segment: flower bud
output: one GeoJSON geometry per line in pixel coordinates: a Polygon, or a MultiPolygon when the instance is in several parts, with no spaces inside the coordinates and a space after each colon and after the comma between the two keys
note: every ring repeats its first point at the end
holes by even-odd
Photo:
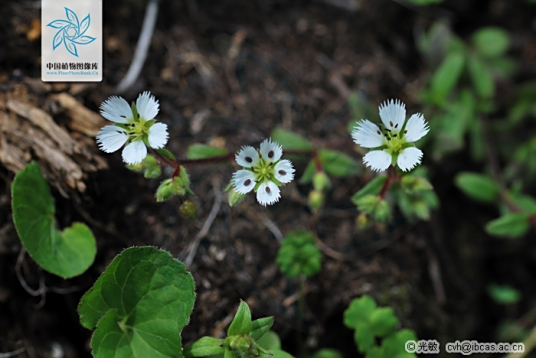
{"type": "Polygon", "coordinates": [[[230,207],[232,207],[242,202],[244,199],[246,195],[245,194],[241,194],[236,191],[233,189],[231,189],[228,196],[228,202],[230,207]]]}
{"type": "Polygon", "coordinates": [[[368,214],[363,212],[357,216],[356,221],[357,228],[360,230],[363,230],[367,228],[370,224],[370,218],[368,214]]]}
{"type": "Polygon", "coordinates": [[[316,212],[317,211],[323,206],[324,202],[324,193],[321,191],[317,190],[313,190],[309,193],[308,204],[312,211],[316,212]]]}
{"type": "Polygon", "coordinates": [[[329,188],[331,185],[329,178],[325,172],[324,171],[320,171],[315,173],[312,180],[314,189],[319,191],[323,191],[329,188]]]}
{"type": "Polygon", "coordinates": [[[390,209],[388,203],[384,200],[380,200],[377,204],[374,210],[374,217],[376,221],[381,222],[386,222],[389,220],[390,216],[390,209]]]}
{"type": "Polygon", "coordinates": [[[196,219],[198,213],[196,204],[190,199],[188,199],[180,205],[179,210],[179,212],[184,219],[192,220],[196,219]]]}

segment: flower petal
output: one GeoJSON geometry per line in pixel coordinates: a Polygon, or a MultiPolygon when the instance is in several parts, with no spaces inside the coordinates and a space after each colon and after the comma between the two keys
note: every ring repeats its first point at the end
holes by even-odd
{"type": "Polygon", "coordinates": [[[122,123],[127,123],[133,119],[133,115],[132,110],[127,101],[121,97],[112,96],[102,103],[100,107],[101,111],[101,115],[105,118],[113,122],[122,123]]]}
{"type": "Polygon", "coordinates": [[[123,149],[122,154],[123,159],[125,163],[130,164],[137,164],[141,162],[145,158],[147,154],[147,148],[142,140],[137,140],[129,144],[123,149]]]}
{"type": "Polygon", "coordinates": [[[250,146],[243,146],[239,152],[235,155],[235,159],[238,164],[244,167],[251,167],[256,164],[257,164],[260,159],[257,150],[250,146]]]}
{"type": "Polygon", "coordinates": [[[162,123],[155,123],[149,128],[148,137],[148,141],[151,148],[158,149],[162,148],[167,144],[168,138],[167,125],[162,123]]]}
{"type": "Polygon", "coordinates": [[[373,123],[368,120],[361,120],[354,129],[351,134],[353,139],[355,143],[365,148],[374,148],[382,146],[384,143],[384,137],[377,125],[373,123]]]}
{"type": "Polygon", "coordinates": [[[266,181],[261,184],[257,190],[257,200],[260,204],[264,206],[273,204],[279,200],[280,196],[280,190],[278,186],[274,182],[270,181],[266,181]]]}
{"type": "Polygon", "coordinates": [[[383,102],[379,107],[379,113],[382,121],[386,128],[393,130],[397,133],[401,128],[405,120],[406,112],[405,108],[405,104],[398,100],[392,100],[383,102]]]}
{"type": "Polygon", "coordinates": [[[241,194],[245,194],[249,192],[254,189],[255,185],[256,185],[255,176],[251,171],[242,169],[244,170],[239,170],[233,174],[232,180],[235,191],[241,194]]]}
{"type": "Polygon", "coordinates": [[[408,147],[403,150],[399,155],[397,161],[398,166],[404,171],[408,171],[415,167],[416,165],[421,163],[421,159],[424,153],[419,149],[415,147],[408,147]]]}
{"type": "Polygon", "coordinates": [[[155,97],[151,95],[149,91],[146,91],[139,95],[136,101],[136,107],[141,118],[148,120],[154,119],[158,113],[159,109],[159,104],[155,97]]]}
{"type": "Polygon", "coordinates": [[[277,180],[282,183],[288,183],[292,181],[294,177],[294,173],[295,171],[290,161],[285,159],[280,161],[275,165],[274,170],[274,175],[277,180]]]}
{"type": "Polygon", "coordinates": [[[99,132],[96,138],[96,141],[100,149],[107,153],[111,153],[116,151],[124,145],[128,139],[128,135],[126,134],[125,130],[121,128],[114,125],[109,125],[102,128],[99,132]]]}
{"type": "Polygon", "coordinates": [[[428,133],[429,129],[428,125],[425,120],[422,114],[418,113],[412,115],[409,119],[406,125],[405,130],[404,138],[405,138],[407,142],[414,142],[420,139],[428,133]]]}
{"type": "Polygon", "coordinates": [[[373,171],[383,171],[387,169],[391,164],[392,160],[392,156],[387,151],[381,150],[369,151],[363,158],[363,161],[366,166],[370,166],[373,171]]]}
{"type": "Polygon", "coordinates": [[[276,142],[271,142],[271,138],[269,138],[265,140],[260,144],[260,151],[262,158],[268,162],[275,162],[279,160],[281,158],[282,154],[282,147],[276,142]]]}

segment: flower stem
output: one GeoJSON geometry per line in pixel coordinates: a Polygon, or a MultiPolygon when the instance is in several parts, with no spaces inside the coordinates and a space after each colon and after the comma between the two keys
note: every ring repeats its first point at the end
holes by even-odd
{"type": "Polygon", "coordinates": [[[379,194],[379,198],[382,199],[384,198],[387,192],[387,191],[394,180],[398,180],[396,170],[392,165],[388,169],[388,173],[387,178],[382,187],[379,194]]]}

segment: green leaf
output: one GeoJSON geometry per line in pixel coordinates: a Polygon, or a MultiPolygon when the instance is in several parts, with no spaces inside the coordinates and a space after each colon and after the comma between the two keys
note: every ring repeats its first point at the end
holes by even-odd
{"type": "Polygon", "coordinates": [[[257,344],[261,347],[268,350],[277,350],[281,348],[281,342],[279,336],[273,331],[267,331],[261,338],[257,340],[257,344]]]}
{"type": "Polygon", "coordinates": [[[295,357],[286,352],[279,349],[274,349],[269,352],[273,355],[272,358],[293,358],[295,357]]]}
{"type": "Polygon", "coordinates": [[[329,174],[339,178],[343,178],[358,174],[361,172],[362,166],[356,161],[352,158],[345,154],[336,150],[320,149],[318,153],[319,158],[323,166],[325,171],[329,174]]]}
{"type": "Polygon", "coordinates": [[[455,178],[455,183],[465,194],[473,199],[484,202],[491,203],[496,202],[499,198],[500,191],[497,185],[489,175],[467,172],[461,172],[455,178]]]}
{"type": "Polygon", "coordinates": [[[418,193],[433,190],[433,186],[423,177],[418,177],[410,175],[406,175],[402,177],[401,182],[403,188],[410,192],[418,193]]]}
{"type": "Polygon", "coordinates": [[[384,307],[378,308],[370,315],[370,328],[374,335],[378,336],[383,337],[393,332],[396,327],[398,320],[395,315],[391,307],[384,307]]]}
{"type": "Polygon", "coordinates": [[[354,336],[354,340],[357,346],[360,353],[364,353],[372,347],[374,343],[374,335],[368,324],[364,323],[359,323],[355,329],[354,336]]]}
{"type": "Polygon", "coordinates": [[[495,84],[491,72],[481,60],[475,56],[470,56],[468,60],[468,68],[469,74],[478,95],[483,98],[488,99],[492,98],[494,94],[495,90],[495,84]]]}
{"type": "Polygon", "coordinates": [[[382,342],[382,346],[384,357],[397,357],[402,354],[404,358],[409,357],[417,358],[416,354],[411,354],[406,352],[405,347],[406,342],[410,340],[417,341],[417,337],[413,331],[408,329],[403,329],[384,338],[382,342]]]}
{"type": "Polygon", "coordinates": [[[144,168],[145,168],[144,175],[145,178],[156,178],[160,176],[161,174],[161,166],[153,155],[147,155],[144,159],[142,163],[144,168]]]}
{"type": "Polygon", "coordinates": [[[360,322],[368,323],[372,313],[377,307],[376,303],[373,298],[367,295],[363,295],[362,297],[353,300],[345,311],[344,314],[344,323],[348,328],[355,329],[360,322]]]}
{"type": "Polygon", "coordinates": [[[257,340],[261,338],[272,326],[274,322],[274,318],[272,317],[264,317],[266,318],[262,318],[252,321],[251,328],[252,326],[251,331],[248,335],[255,340],[257,340]]]}
{"type": "Polygon", "coordinates": [[[91,342],[94,358],[158,357],[182,357],[180,333],[189,320],[193,307],[195,296],[193,279],[182,263],[175,259],[167,252],[151,247],[134,247],[125,250],[112,261],[93,286],[82,298],[78,308],[81,324],[88,329],[96,328],[91,342]]]}
{"type": "Polygon", "coordinates": [[[13,219],[20,239],[29,255],[45,270],[62,277],[68,278],[82,274],[93,263],[96,253],[96,244],[92,233],[86,225],[77,222],[62,232],[58,231],[55,226],[55,204],[48,185],[41,172],[38,163],[32,162],[16,175],[12,187],[12,198],[13,219]]]}
{"type": "Polygon", "coordinates": [[[276,261],[282,273],[291,278],[303,275],[309,277],[321,271],[321,266],[322,254],[320,250],[316,245],[316,241],[314,236],[311,232],[301,229],[297,229],[286,234],[277,255],[276,261]]]}
{"type": "Polygon", "coordinates": [[[206,336],[201,338],[184,348],[184,357],[208,357],[220,354],[224,354],[224,340],[206,336]]]}
{"type": "Polygon", "coordinates": [[[209,158],[225,156],[229,154],[229,153],[226,149],[222,148],[215,147],[203,144],[194,144],[189,146],[187,150],[187,158],[192,160],[209,158]]]}
{"type": "Polygon", "coordinates": [[[457,83],[462,71],[465,60],[463,53],[459,52],[448,53],[447,56],[438,68],[434,73],[430,81],[431,85],[431,98],[433,102],[439,105],[444,105],[447,96],[452,90],[457,83]]]}
{"type": "Polygon", "coordinates": [[[485,228],[487,232],[491,235],[503,237],[518,237],[522,236],[527,233],[530,227],[528,215],[520,213],[510,213],[491,221],[487,224],[485,228]]]}
{"type": "Polygon", "coordinates": [[[313,354],[311,358],[344,358],[342,354],[338,351],[334,349],[324,348],[319,350],[313,354]]]}
{"type": "Polygon", "coordinates": [[[228,329],[228,336],[243,335],[247,335],[251,332],[252,328],[251,313],[249,307],[245,301],[241,301],[236,314],[228,329]]]}
{"type": "Polygon", "coordinates": [[[513,287],[504,285],[491,284],[487,286],[488,292],[494,301],[500,304],[512,304],[517,303],[521,299],[521,295],[519,291],[513,287]]]}
{"type": "Polygon", "coordinates": [[[168,150],[163,148],[161,149],[157,149],[158,152],[164,157],[172,160],[176,160],[175,156],[168,150]]]}
{"type": "Polygon", "coordinates": [[[369,195],[378,195],[380,192],[388,176],[383,176],[378,176],[368,183],[361,189],[353,195],[351,199],[353,203],[357,205],[357,201],[362,198],[369,195]]]}
{"type": "Polygon", "coordinates": [[[284,150],[312,151],[312,144],[307,140],[303,137],[291,131],[286,130],[281,128],[277,128],[272,131],[271,136],[272,140],[280,144],[284,150]]]}
{"type": "Polygon", "coordinates": [[[504,30],[498,27],[483,27],[476,31],[472,36],[472,41],[477,51],[481,56],[488,57],[497,57],[503,55],[507,50],[509,46],[509,37],[508,33],[504,30]]]}
{"type": "Polygon", "coordinates": [[[311,160],[308,164],[304,172],[299,180],[300,185],[301,184],[307,184],[311,182],[316,171],[315,168],[314,160],[311,160]]]}

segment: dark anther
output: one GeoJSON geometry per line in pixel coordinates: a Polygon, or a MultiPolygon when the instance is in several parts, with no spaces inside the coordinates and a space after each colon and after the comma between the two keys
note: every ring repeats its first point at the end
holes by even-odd
{"type": "Polygon", "coordinates": [[[271,158],[273,157],[274,153],[272,150],[268,153],[268,157],[271,158]]]}
{"type": "Polygon", "coordinates": [[[407,130],[404,130],[404,133],[407,133],[407,130]]]}
{"type": "Polygon", "coordinates": [[[397,123],[394,128],[397,128],[398,127],[398,123],[397,123]]]}
{"type": "Polygon", "coordinates": [[[245,159],[248,163],[252,163],[252,161],[253,161],[251,157],[245,157],[245,159]]]}
{"type": "Polygon", "coordinates": [[[397,137],[397,134],[394,134],[393,137],[397,137]]]}
{"type": "Polygon", "coordinates": [[[244,183],[245,186],[249,186],[251,184],[251,180],[249,179],[247,179],[244,183]]]}
{"type": "Polygon", "coordinates": [[[286,175],[287,174],[286,171],[282,170],[279,170],[279,174],[282,175],[286,175]]]}
{"type": "Polygon", "coordinates": [[[392,121],[388,122],[390,123],[391,127],[393,127],[393,122],[392,121]]]}
{"type": "Polygon", "coordinates": [[[377,130],[377,132],[380,136],[381,134],[380,130],[377,130]]]}
{"type": "Polygon", "coordinates": [[[271,191],[269,187],[266,187],[266,191],[269,195],[271,192],[271,191]]]}

